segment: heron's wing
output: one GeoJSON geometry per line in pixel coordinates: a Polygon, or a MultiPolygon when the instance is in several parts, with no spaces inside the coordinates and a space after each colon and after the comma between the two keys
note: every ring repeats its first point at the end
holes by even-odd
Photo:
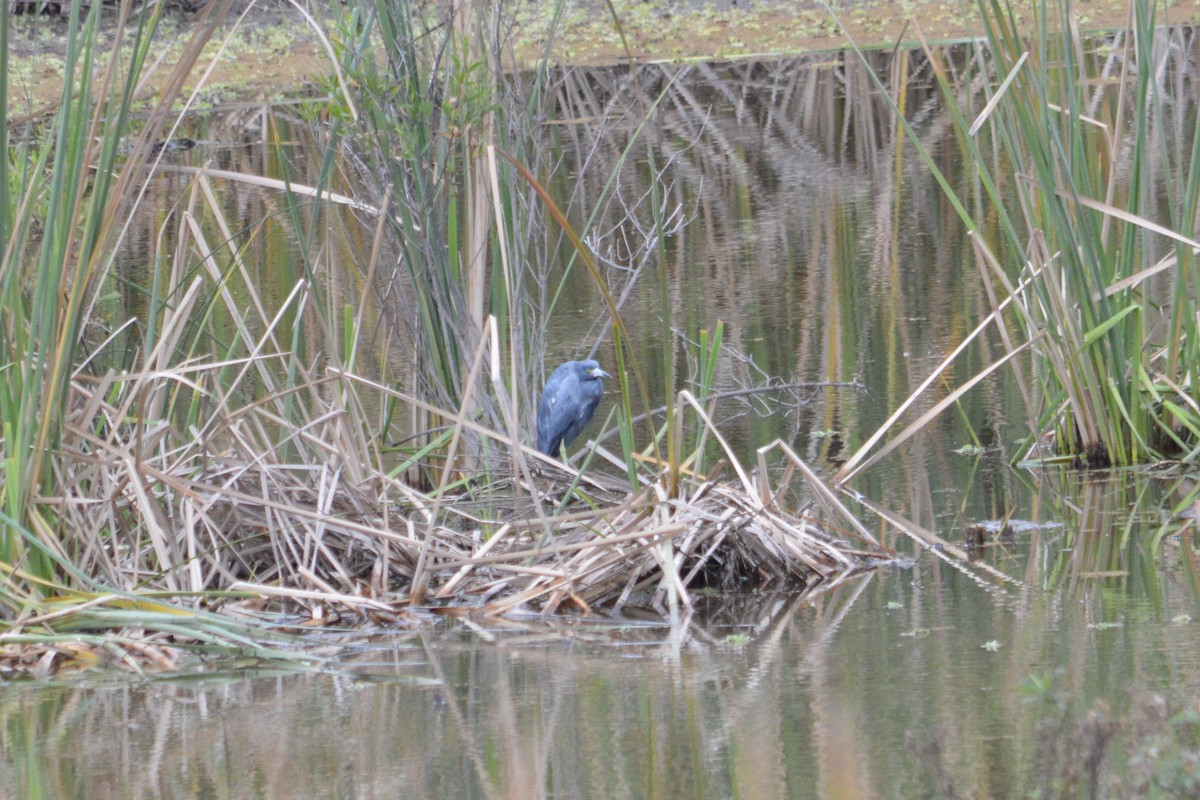
{"type": "Polygon", "coordinates": [[[564,436],[570,428],[575,417],[579,394],[579,382],[573,373],[560,373],[556,371],[547,384],[540,401],[537,425],[539,450],[548,454],[555,455],[564,436]]]}
{"type": "Polygon", "coordinates": [[[555,437],[555,430],[554,417],[556,413],[556,397],[551,388],[547,387],[541,398],[537,419],[537,427],[538,449],[544,452],[550,453],[550,448],[555,437]]]}
{"type": "Polygon", "coordinates": [[[558,408],[558,417],[561,421],[561,438],[568,444],[579,436],[589,423],[599,402],[603,390],[598,381],[576,381],[558,408]]]}

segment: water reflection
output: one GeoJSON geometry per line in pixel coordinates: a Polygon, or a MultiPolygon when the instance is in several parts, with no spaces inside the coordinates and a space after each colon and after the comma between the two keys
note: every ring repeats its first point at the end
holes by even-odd
{"type": "Polygon", "coordinates": [[[1153,611],[1155,600],[1129,591],[1122,611],[1102,626],[1090,609],[1097,592],[1010,590],[1015,602],[997,603],[964,573],[943,561],[926,558],[915,568],[860,577],[816,598],[775,597],[714,608],[713,619],[678,630],[649,625],[552,627],[543,622],[509,622],[500,628],[411,633],[364,648],[336,674],[73,686],[9,686],[0,698],[0,728],[5,731],[0,791],[4,796],[118,798],[181,797],[740,798],[928,796],[935,786],[929,758],[914,757],[915,750],[941,740],[950,774],[977,797],[1018,797],[1039,784],[1033,768],[1041,708],[1023,700],[1017,688],[1030,674],[1056,674],[1061,686],[1077,699],[1107,697],[1118,710],[1128,703],[1125,687],[1187,693],[1200,689],[1200,625],[1177,623],[1153,611]]]}

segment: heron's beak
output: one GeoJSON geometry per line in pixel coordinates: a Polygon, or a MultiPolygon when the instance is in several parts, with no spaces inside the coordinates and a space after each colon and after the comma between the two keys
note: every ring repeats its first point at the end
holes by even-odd
{"type": "Polygon", "coordinates": [[[594,377],[611,379],[612,375],[599,368],[596,368],[590,371],[594,377]]]}

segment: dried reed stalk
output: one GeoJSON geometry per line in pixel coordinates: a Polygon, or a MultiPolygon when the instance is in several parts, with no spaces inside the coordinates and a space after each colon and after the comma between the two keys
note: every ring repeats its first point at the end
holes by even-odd
{"type": "MultiPolygon", "coordinates": [[[[302,428],[289,430],[277,413],[277,396],[239,408],[216,404],[203,430],[184,435],[167,423],[142,423],[137,405],[183,384],[211,395],[209,374],[230,364],[190,365],[183,369],[73,382],[72,415],[59,464],[68,496],[41,501],[59,506],[81,533],[76,566],[120,589],[154,586],[173,592],[257,594],[292,609],[343,608],[362,618],[419,604],[464,608],[485,616],[521,611],[619,610],[634,603],[664,612],[674,603],[690,607],[695,588],[807,587],[867,566],[885,553],[863,554],[832,538],[810,517],[782,507],[779,487],[758,486],[766,472],[749,473],[737,465],[738,482],[717,482],[683,471],[677,495],[664,492],[666,469],[633,492],[592,475],[571,490],[588,499],[562,514],[545,514],[545,499],[561,497],[578,475],[481,425],[476,432],[520,453],[531,463],[553,464],[475,506],[466,490],[421,492],[355,457],[340,391],[330,390],[352,380],[357,391],[384,388],[340,372],[304,387],[309,403],[302,428]],[[281,460],[280,440],[294,445],[288,463],[281,460]]],[[[232,364],[246,376],[258,373],[263,364],[232,364]]],[[[437,412],[463,426],[476,425],[458,414],[437,412]]],[[[617,462],[616,456],[599,449],[601,458],[617,462]]]]}

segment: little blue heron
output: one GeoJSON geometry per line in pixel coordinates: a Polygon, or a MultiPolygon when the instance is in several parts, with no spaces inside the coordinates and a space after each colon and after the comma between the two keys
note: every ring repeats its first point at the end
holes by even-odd
{"type": "Polygon", "coordinates": [[[611,378],[609,374],[603,371],[596,360],[568,361],[558,367],[551,375],[542,394],[537,419],[538,449],[547,455],[558,456],[561,447],[568,445],[581,433],[591,419],[603,392],[603,378],[611,378]]]}

